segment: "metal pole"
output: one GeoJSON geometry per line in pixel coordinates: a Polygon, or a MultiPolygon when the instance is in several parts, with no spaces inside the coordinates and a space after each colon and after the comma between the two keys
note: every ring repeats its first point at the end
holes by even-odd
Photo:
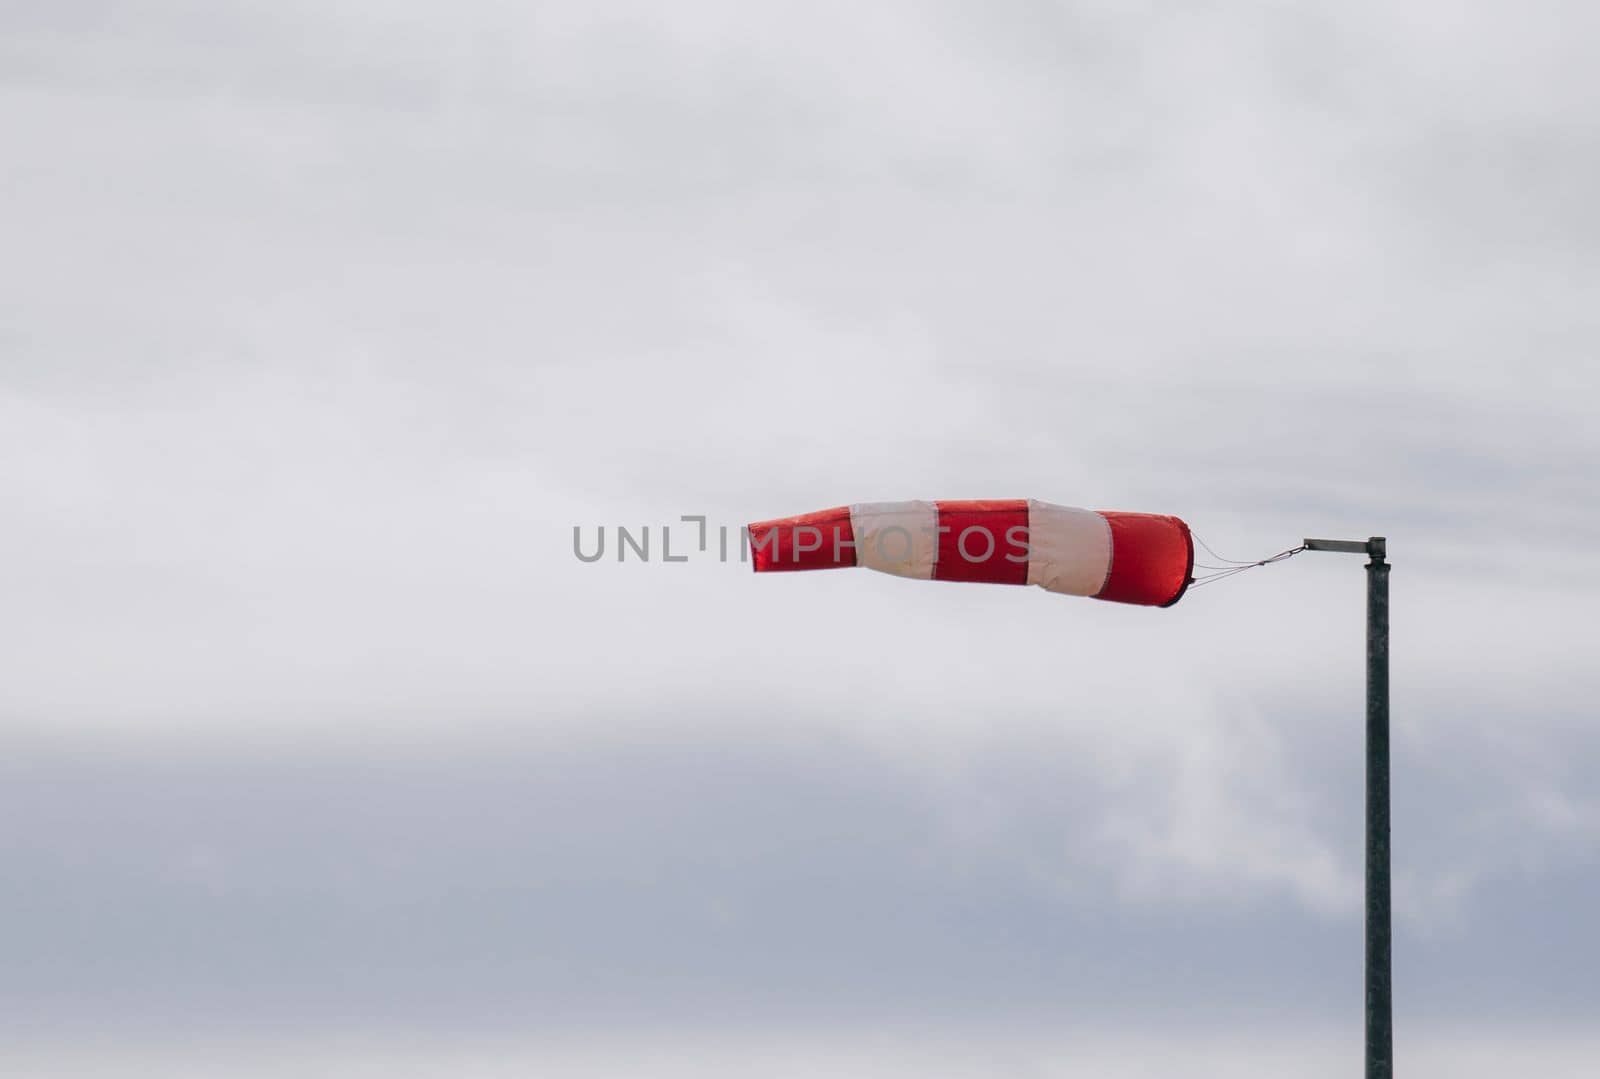
{"type": "Polygon", "coordinates": [[[1365,1074],[1368,1079],[1392,1079],[1391,906],[1390,843],[1389,652],[1389,570],[1385,537],[1372,537],[1365,541],[1305,539],[1305,550],[1367,554],[1366,743],[1365,990],[1365,1074]]]}
{"type": "Polygon", "coordinates": [[[1384,537],[1374,537],[1368,540],[1367,586],[1366,765],[1366,926],[1365,979],[1366,983],[1365,1072],[1367,1079],[1393,1079],[1392,1033],[1390,827],[1389,666],[1389,570],[1384,537]]]}

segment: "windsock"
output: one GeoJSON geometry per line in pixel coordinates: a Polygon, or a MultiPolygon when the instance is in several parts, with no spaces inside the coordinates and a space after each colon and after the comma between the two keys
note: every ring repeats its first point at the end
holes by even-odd
{"type": "Polygon", "coordinates": [[[1187,524],[1175,516],[1078,509],[1035,500],[1011,500],[865,502],[746,526],[754,571],[765,572],[861,567],[915,579],[1037,585],[1049,591],[1137,605],[1165,607],[1175,604],[1185,592],[1193,571],[1193,542],[1187,524]]]}

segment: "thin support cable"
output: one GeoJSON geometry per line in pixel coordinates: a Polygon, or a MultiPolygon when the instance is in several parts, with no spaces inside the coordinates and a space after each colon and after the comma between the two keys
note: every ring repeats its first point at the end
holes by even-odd
{"type": "Polygon", "coordinates": [[[1198,563],[1196,567],[1213,571],[1191,579],[1190,587],[1195,588],[1214,583],[1250,569],[1272,564],[1289,558],[1305,550],[1305,545],[1294,547],[1265,558],[1253,561],[1235,560],[1226,558],[1217,554],[1196,535],[1195,541],[1214,558],[1229,565],[1221,566],[1198,563]]]}

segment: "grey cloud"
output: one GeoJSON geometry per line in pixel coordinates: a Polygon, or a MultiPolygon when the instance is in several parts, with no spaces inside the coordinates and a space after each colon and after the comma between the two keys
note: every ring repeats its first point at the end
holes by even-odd
{"type": "MultiPolygon", "coordinates": [[[[1142,812],[1147,785],[1050,741],[969,753],[955,773],[926,767],[768,715],[685,739],[601,723],[594,735],[515,740],[445,739],[320,751],[290,742],[101,748],[80,740],[12,744],[5,768],[6,1011],[13,1029],[74,1029],[86,1021],[139,1031],[260,1029],[264,1024],[328,1030],[383,1023],[549,1032],[620,1022],[898,1023],[929,1015],[1047,1024],[1056,1016],[1236,1014],[1307,1022],[1348,1011],[1360,961],[1357,911],[1323,911],[1241,890],[1226,876],[1159,875],[1147,891],[1104,844],[1126,838],[1101,827],[1106,812],[1142,812]]],[[[1532,1020],[1591,1006],[1585,901],[1596,866],[1582,853],[1480,882],[1446,918],[1401,919],[1402,1012],[1420,1019],[1511,1012],[1532,1020]],[[1494,990],[1508,978],[1520,986],[1514,1002],[1494,990]]],[[[1403,879],[1472,864],[1475,849],[1511,844],[1531,854],[1541,829],[1518,812],[1519,785],[1495,786],[1487,763],[1436,765],[1427,754],[1401,750],[1396,820],[1403,879]]],[[[1347,738],[1309,772],[1310,820],[1348,871],[1359,848],[1358,747],[1347,738]]],[[[1275,857],[1260,826],[1290,807],[1245,790],[1236,829],[1219,837],[1235,858],[1275,857]]],[[[1574,848],[1591,849],[1597,816],[1574,848]]]]}
{"type": "Polygon", "coordinates": [[[708,516],[730,524],[857,499],[1012,495],[1182,514],[1225,555],[1266,555],[1311,534],[1389,533],[1395,560],[1399,1000],[1406,1018],[1486,1025],[1495,1015],[1571,1029],[1590,999],[1595,679],[1590,658],[1594,353],[1590,13],[1574,4],[1525,5],[1513,19],[1450,5],[1160,8],[1086,4],[816,6],[781,16],[744,4],[221,8],[180,4],[12,5],[0,65],[9,162],[0,189],[0,571],[6,821],[4,1009],[16,1025],[344,1022],[539,1023],[546,1030],[692,1020],[713,1031],[870,1016],[927,1022],[1171,1019],[1187,1009],[1354,1027],[1359,567],[1305,556],[1150,613],[847,575],[755,582],[740,566],[577,564],[570,528],[708,516]]]}

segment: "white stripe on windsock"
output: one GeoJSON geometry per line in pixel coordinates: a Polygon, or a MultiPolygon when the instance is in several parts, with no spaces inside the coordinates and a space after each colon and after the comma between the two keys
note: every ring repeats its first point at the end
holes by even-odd
{"type": "Polygon", "coordinates": [[[927,580],[932,579],[937,549],[937,506],[932,501],[900,501],[854,504],[849,507],[858,565],[875,570],[904,577],[927,580]]]}
{"type": "Polygon", "coordinates": [[[1029,554],[1027,583],[1054,592],[1083,596],[1094,596],[1104,588],[1110,573],[1113,547],[1110,525],[1102,514],[1084,509],[1062,506],[1030,499],[1028,503],[1029,531],[1029,554]]]}

